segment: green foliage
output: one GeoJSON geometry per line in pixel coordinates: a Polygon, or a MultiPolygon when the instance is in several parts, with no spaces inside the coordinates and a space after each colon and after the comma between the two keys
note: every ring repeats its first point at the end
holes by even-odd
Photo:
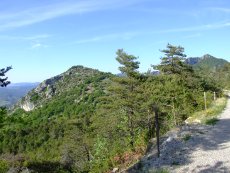
{"type": "Polygon", "coordinates": [[[223,97],[221,98],[219,98],[216,100],[211,104],[209,106],[207,109],[207,110],[198,111],[191,115],[191,117],[189,117],[186,121],[189,123],[191,123],[195,121],[201,121],[199,122],[204,123],[210,120],[210,119],[217,118],[217,117],[223,110],[226,106],[227,102],[227,98],[223,97]]]}
{"type": "MultiPolygon", "coordinates": [[[[113,98],[111,103],[110,104],[114,107],[116,111],[120,111],[117,115],[119,119],[123,120],[125,127],[121,127],[123,130],[123,132],[128,134],[128,138],[131,148],[132,146],[133,149],[135,140],[136,132],[135,133],[136,126],[138,122],[136,121],[138,114],[139,101],[138,101],[137,97],[138,93],[137,88],[140,82],[139,77],[140,76],[137,70],[138,70],[139,66],[139,62],[134,60],[138,59],[133,55],[129,55],[122,50],[118,50],[116,59],[121,65],[119,68],[122,73],[126,75],[125,76],[120,78],[117,77],[113,78],[114,85],[110,88],[111,95],[113,98]]],[[[111,98],[109,98],[110,100],[111,102],[111,98]]],[[[118,124],[121,125],[123,124],[118,124]]]]}
{"type": "Polygon", "coordinates": [[[161,51],[161,52],[165,54],[165,56],[161,58],[161,63],[158,65],[153,67],[156,68],[158,71],[159,69],[161,73],[166,74],[180,74],[188,72],[193,70],[188,66],[188,65],[184,63],[184,59],[186,56],[184,53],[184,48],[180,46],[174,46],[170,44],[168,44],[166,49],[161,51]]]}
{"type": "Polygon", "coordinates": [[[126,165],[130,164],[130,157],[134,153],[142,153],[138,150],[145,148],[150,138],[155,137],[154,132],[154,113],[151,106],[156,105],[159,109],[159,114],[160,132],[163,134],[172,127],[180,125],[189,115],[201,110],[204,108],[203,92],[206,91],[207,95],[207,106],[210,107],[213,98],[212,94],[214,90],[220,96],[222,91],[218,87],[215,82],[210,82],[193,71],[183,60],[185,56],[183,47],[168,45],[166,49],[162,51],[165,55],[162,60],[161,64],[156,67],[161,71],[160,75],[142,74],[138,72],[139,64],[137,57],[128,54],[122,50],[118,50],[116,59],[121,65],[119,68],[123,76],[119,77],[80,66],[74,66],[66,72],[43,82],[37,89],[30,92],[27,97],[22,100],[22,104],[28,98],[36,105],[36,109],[30,112],[26,112],[17,107],[9,117],[4,108],[0,109],[0,153],[4,159],[5,154],[12,154],[16,156],[23,154],[25,157],[22,165],[38,172],[106,172],[112,168],[122,164],[126,165]]]}
{"type": "Polygon", "coordinates": [[[40,97],[39,97],[38,93],[33,93],[33,95],[31,95],[31,101],[35,103],[37,103],[37,101],[38,101],[40,97]]]}
{"type": "Polygon", "coordinates": [[[123,49],[119,49],[116,54],[117,54],[116,60],[122,65],[119,69],[121,72],[129,77],[136,77],[138,74],[137,69],[139,68],[139,64],[141,64],[137,61],[134,61],[138,58],[132,55],[128,55],[125,51],[124,53],[123,49]]]}
{"type": "Polygon", "coordinates": [[[210,125],[215,125],[219,120],[216,118],[212,118],[207,120],[206,120],[205,124],[210,125]]]}
{"type": "Polygon", "coordinates": [[[183,139],[185,142],[189,140],[191,137],[191,135],[190,134],[186,134],[183,138],[183,139]]]}
{"type": "Polygon", "coordinates": [[[229,84],[230,78],[230,63],[226,63],[223,67],[217,69],[216,73],[213,74],[213,76],[214,80],[220,84],[220,86],[226,89],[230,89],[230,82],[229,84]]]}
{"type": "Polygon", "coordinates": [[[60,173],[60,172],[64,173],[62,172],[66,172],[66,173],[70,171],[66,170],[65,170],[59,162],[55,162],[45,161],[43,162],[29,162],[27,165],[28,168],[36,172],[41,172],[45,173],[56,172],[60,173]]]}
{"type": "Polygon", "coordinates": [[[6,173],[8,171],[9,167],[9,166],[8,162],[4,160],[0,160],[0,173],[6,173]]]}
{"type": "Polygon", "coordinates": [[[93,158],[91,162],[92,170],[94,170],[90,172],[94,172],[96,173],[105,172],[110,169],[109,161],[110,163],[109,152],[109,148],[108,143],[106,139],[98,136],[96,139],[96,141],[93,147],[93,158]]]}
{"type": "Polygon", "coordinates": [[[217,90],[218,93],[220,89],[220,88],[224,88],[229,89],[230,87],[229,83],[230,77],[230,67],[229,63],[225,60],[216,58],[210,55],[204,55],[201,59],[200,57],[198,63],[194,64],[193,67],[195,71],[198,76],[203,79],[203,85],[206,87],[215,86],[217,90]]]}
{"type": "MultiPolygon", "coordinates": [[[[47,165],[54,173],[57,169],[70,170],[76,170],[79,172],[89,171],[89,167],[88,165],[90,161],[89,156],[93,149],[94,144],[93,129],[91,129],[91,117],[94,113],[99,103],[98,98],[104,95],[105,88],[107,84],[103,81],[110,78],[110,74],[103,73],[93,73],[80,83],[74,87],[53,97],[49,102],[43,102],[43,106],[31,112],[25,112],[21,109],[16,109],[11,116],[1,116],[2,128],[0,128],[0,153],[15,153],[13,154],[25,153],[28,157],[28,167],[37,171],[45,169],[41,165],[47,165]],[[55,168],[59,164],[58,168],[55,168]]],[[[36,93],[32,92],[36,101],[40,102],[42,98],[36,93]]]]}
{"type": "Polygon", "coordinates": [[[8,66],[8,67],[0,69],[0,87],[6,87],[9,83],[10,85],[10,81],[6,81],[8,80],[8,77],[4,77],[7,72],[13,68],[10,66],[8,66]]]}

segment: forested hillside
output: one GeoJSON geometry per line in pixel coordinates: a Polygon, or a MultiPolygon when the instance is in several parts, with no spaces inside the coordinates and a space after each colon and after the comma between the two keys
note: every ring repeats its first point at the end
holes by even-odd
{"type": "Polygon", "coordinates": [[[194,58],[188,58],[184,61],[188,64],[192,66],[196,74],[200,76],[201,78],[205,78],[206,81],[209,81],[209,83],[214,83],[212,84],[216,85],[221,88],[229,89],[230,87],[229,82],[228,82],[230,78],[229,75],[229,62],[223,59],[217,58],[212,56],[208,54],[207,54],[203,56],[199,58],[200,57],[194,58]]]}
{"type": "Polygon", "coordinates": [[[94,173],[107,172],[115,167],[125,167],[133,162],[143,155],[150,139],[155,136],[154,110],[158,109],[159,117],[160,134],[163,134],[172,128],[180,125],[193,113],[204,109],[204,104],[203,93],[206,92],[207,96],[207,106],[211,105],[213,98],[213,92],[216,92],[218,96],[222,96],[222,86],[227,86],[230,73],[229,64],[217,70],[218,74],[225,76],[219,80],[212,81],[205,77],[204,73],[200,73],[184,62],[186,56],[183,47],[168,44],[166,49],[162,50],[163,56],[159,65],[153,66],[153,69],[157,69],[161,72],[155,76],[150,70],[143,74],[138,71],[140,62],[136,56],[128,54],[124,50],[118,49],[116,59],[120,64],[119,69],[122,75],[117,76],[81,66],[74,66],[67,71],[55,77],[42,82],[38,87],[33,90],[18,103],[9,115],[5,109],[1,107],[0,118],[0,172],[5,172],[10,169],[16,169],[20,172],[26,169],[35,172],[90,172],[94,173]]]}

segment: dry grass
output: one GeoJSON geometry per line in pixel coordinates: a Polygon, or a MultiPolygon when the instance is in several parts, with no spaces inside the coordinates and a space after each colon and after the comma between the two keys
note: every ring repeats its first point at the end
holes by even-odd
{"type": "Polygon", "coordinates": [[[217,119],[218,115],[223,111],[226,106],[227,102],[227,97],[221,97],[223,98],[219,98],[215,101],[212,104],[205,112],[205,110],[201,111],[195,113],[184,122],[188,123],[199,123],[210,124],[206,122],[208,122],[212,119],[217,119]]]}

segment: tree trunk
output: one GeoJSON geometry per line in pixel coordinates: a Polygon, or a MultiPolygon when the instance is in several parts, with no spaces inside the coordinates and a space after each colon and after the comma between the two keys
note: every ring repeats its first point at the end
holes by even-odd
{"type": "Polygon", "coordinates": [[[157,146],[157,156],[159,159],[160,155],[160,147],[159,144],[160,146],[159,142],[160,138],[159,131],[160,129],[159,124],[158,109],[158,108],[155,104],[153,107],[153,110],[155,114],[155,124],[156,132],[157,146]]]}
{"type": "Polygon", "coordinates": [[[176,126],[177,124],[176,118],[175,105],[173,100],[172,112],[173,112],[174,125],[176,126]]]}
{"type": "Polygon", "coordinates": [[[206,96],[206,92],[204,92],[204,101],[205,111],[207,111],[207,105],[206,96]]]}
{"type": "Polygon", "coordinates": [[[130,141],[130,145],[132,148],[133,150],[134,148],[134,130],[133,119],[134,113],[132,109],[129,113],[128,118],[129,116],[128,120],[129,122],[129,126],[130,130],[129,128],[130,134],[130,139],[131,137],[130,141]]]}

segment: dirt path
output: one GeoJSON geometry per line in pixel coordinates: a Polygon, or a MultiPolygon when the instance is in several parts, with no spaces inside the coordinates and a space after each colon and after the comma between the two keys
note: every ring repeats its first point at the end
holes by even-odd
{"type": "Polygon", "coordinates": [[[146,153],[144,157],[137,163],[125,171],[128,173],[151,173],[155,170],[161,168],[167,169],[171,173],[230,173],[230,99],[228,99],[227,105],[225,109],[219,117],[219,121],[213,127],[212,125],[192,124],[183,126],[179,129],[173,130],[167,133],[161,140],[160,150],[161,150],[160,158],[156,158],[156,146],[154,140],[150,146],[151,147],[146,153]]]}
{"type": "Polygon", "coordinates": [[[220,117],[220,121],[212,128],[205,132],[205,131],[200,135],[192,137],[187,143],[187,151],[190,151],[186,155],[186,162],[183,164],[178,166],[174,165],[171,170],[174,173],[209,173],[211,172],[216,173],[223,172],[230,173],[230,101],[228,100],[227,106],[223,113],[222,113],[220,117]]]}

